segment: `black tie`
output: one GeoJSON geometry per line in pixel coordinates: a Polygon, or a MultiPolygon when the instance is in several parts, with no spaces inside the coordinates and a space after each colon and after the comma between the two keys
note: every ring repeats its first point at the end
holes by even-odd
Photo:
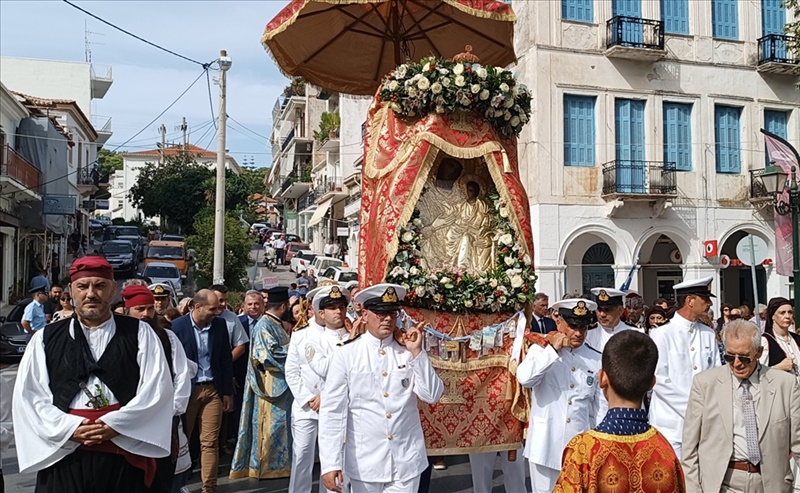
{"type": "Polygon", "coordinates": [[[543,317],[538,321],[540,321],[541,331],[542,334],[546,334],[547,332],[546,333],[545,321],[543,317]]]}

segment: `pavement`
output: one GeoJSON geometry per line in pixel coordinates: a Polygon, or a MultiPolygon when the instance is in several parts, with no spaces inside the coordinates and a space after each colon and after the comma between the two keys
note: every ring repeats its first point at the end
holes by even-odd
{"type": "MultiPolygon", "coordinates": [[[[447,470],[433,471],[430,488],[431,493],[468,493],[473,492],[469,460],[467,455],[445,457],[447,470]]],[[[232,456],[221,453],[219,465],[219,477],[217,491],[221,493],[288,493],[289,478],[268,480],[246,479],[230,480],[228,476],[232,456]]],[[[265,285],[289,285],[296,277],[287,266],[280,266],[273,272],[263,266],[262,254],[258,248],[254,247],[251,256],[254,263],[248,270],[251,287],[257,289],[265,285]]],[[[7,492],[22,493],[33,493],[35,488],[36,473],[20,474],[17,462],[16,448],[12,445],[11,449],[0,458],[7,492]]],[[[504,493],[502,470],[496,462],[491,493],[504,493]]],[[[14,364],[0,369],[0,375],[13,387],[16,380],[18,365],[14,364]]],[[[195,469],[187,487],[193,493],[200,492],[202,485],[200,478],[199,469],[195,469]]],[[[319,483],[319,464],[316,464],[313,472],[314,484],[311,491],[317,491],[319,483]]],[[[525,460],[520,454],[517,460],[525,460]]],[[[526,493],[509,491],[505,493],[526,493]]],[[[526,474],[529,467],[525,464],[526,474]]]]}

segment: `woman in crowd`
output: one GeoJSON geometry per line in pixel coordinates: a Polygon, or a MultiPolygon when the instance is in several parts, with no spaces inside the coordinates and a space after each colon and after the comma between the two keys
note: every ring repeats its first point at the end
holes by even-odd
{"type": "Polygon", "coordinates": [[[649,334],[650,330],[654,328],[662,325],[667,322],[667,315],[665,311],[662,307],[656,305],[645,312],[645,333],[649,334]]]}
{"type": "Polygon", "coordinates": [[[732,308],[732,305],[728,303],[724,303],[721,307],[721,316],[717,319],[716,324],[714,328],[716,332],[720,332],[725,324],[730,321],[730,312],[732,308]]]}
{"type": "Polygon", "coordinates": [[[762,364],[780,370],[786,371],[798,376],[798,362],[800,362],[800,335],[789,330],[794,321],[794,316],[792,303],[787,298],[777,297],[771,299],[768,304],[764,334],[762,336],[762,346],[763,350],[760,360],[762,364]]]}
{"type": "Polygon", "coordinates": [[[72,300],[71,293],[67,291],[64,291],[61,296],[59,301],[60,305],[60,309],[54,313],[52,318],[52,322],[63,319],[70,318],[74,315],[74,308],[72,304],[72,300]]]}

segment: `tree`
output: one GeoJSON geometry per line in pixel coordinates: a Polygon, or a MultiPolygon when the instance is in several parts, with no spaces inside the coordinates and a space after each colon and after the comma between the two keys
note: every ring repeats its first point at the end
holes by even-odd
{"type": "MultiPolygon", "coordinates": [[[[784,5],[788,12],[792,12],[793,17],[795,20],[786,24],[785,31],[789,37],[788,46],[788,52],[794,56],[795,60],[800,58],[800,0],[785,0],[784,5]]],[[[800,65],[795,71],[795,73],[800,73],[800,65]]],[[[798,89],[800,89],[800,81],[797,84],[798,89]]]]}
{"type": "MultiPolygon", "coordinates": [[[[251,265],[250,254],[253,244],[252,240],[241,226],[237,216],[229,212],[226,216],[225,223],[225,236],[224,273],[225,283],[228,288],[234,290],[242,290],[247,277],[247,267],[251,265]]],[[[213,278],[214,237],[215,225],[214,211],[212,207],[205,207],[197,216],[194,223],[195,234],[187,238],[188,245],[195,250],[197,269],[195,273],[198,288],[207,287],[212,284],[213,278]]]]}
{"type": "Polygon", "coordinates": [[[148,163],[141,169],[135,184],[129,191],[129,195],[136,207],[140,208],[146,217],[161,216],[168,225],[177,225],[186,233],[193,233],[195,215],[207,205],[206,198],[207,180],[213,179],[213,171],[197,163],[189,153],[180,153],[175,156],[167,156],[163,165],[148,163]]]}
{"type": "Polygon", "coordinates": [[[102,148],[98,152],[97,158],[98,162],[98,171],[102,182],[107,182],[110,176],[115,171],[123,169],[123,158],[119,153],[102,148]]]}

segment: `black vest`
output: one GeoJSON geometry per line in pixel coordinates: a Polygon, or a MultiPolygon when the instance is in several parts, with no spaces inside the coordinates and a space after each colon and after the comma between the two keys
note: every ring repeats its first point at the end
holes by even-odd
{"type": "MultiPolygon", "coordinates": [[[[136,394],[139,381],[139,366],[137,361],[139,320],[130,317],[114,314],[116,330],[99,360],[95,361],[82,329],[76,318],[61,320],[45,326],[43,338],[50,389],[53,395],[53,404],[65,413],[69,412],[70,405],[77,393],[81,392],[80,383],[87,381],[89,376],[93,374],[108,386],[122,406],[126,405],[136,394]],[[74,338],[70,336],[69,327],[74,319],[74,338]]],[[[93,394],[95,389],[89,389],[93,394]]]]}
{"type": "MultiPolygon", "coordinates": [[[[777,341],[774,335],[765,332],[764,335],[768,344],[768,366],[771,367],[781,363],[787,356],[785,352],[777,341]]],[[[790,337],[794,339],[796,344],[800,347],[800,335],[790,332],[789,333],[790,337]]]]}

